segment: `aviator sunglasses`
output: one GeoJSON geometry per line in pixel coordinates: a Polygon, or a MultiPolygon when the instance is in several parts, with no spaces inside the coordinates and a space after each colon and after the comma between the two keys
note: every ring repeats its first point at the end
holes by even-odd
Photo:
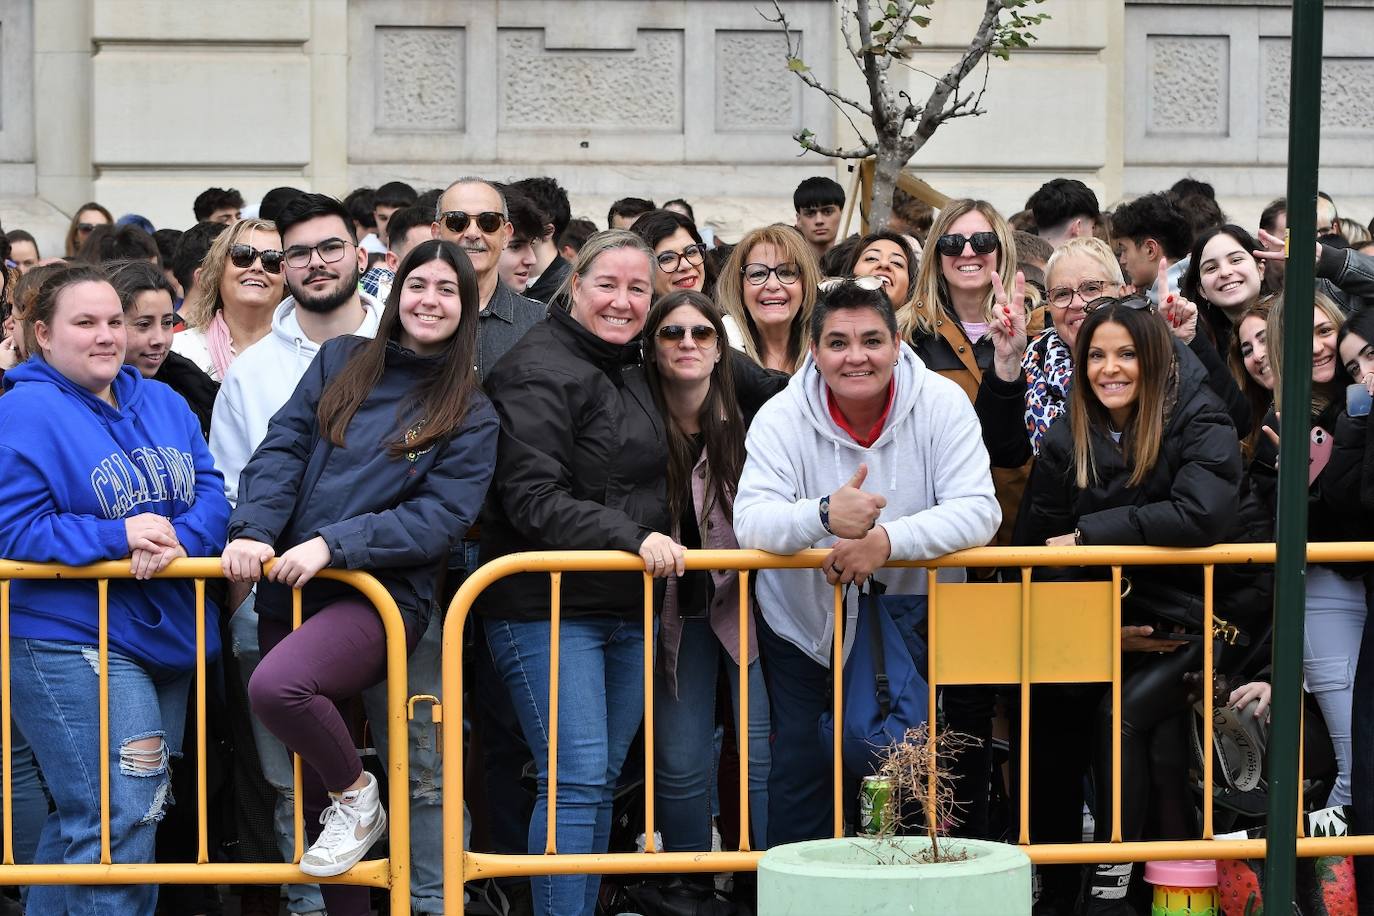
{"type": "Polygon", "coordinates": [[[282,251],[273,249],[259,250],[249,245],[240,243],[232,245],[229,250],[229,257],[234,266],[241,269],[249,268],[255,260],[260,258],[264,272],[272,274],[280,273],[285,255],[282,251]]]}
{"type": "Polygon", "coordinates": [[[506,217],[498,211],[486,211],[476,214],[472,214],[459,210],[447,211],[442,214],[441,220],[451,232],[458,233],[465,231],[470,222],[476,222],[478,229],[484,233],[493,233],[499,230],[506,221],[506,217]]]}
{"type": "Polygon", "coordinates": [[[943,234],[936,241],[936,248],[939,253],[946,256],[953,257],[960,255],[963,251],[966,243],[970,245],[975,254],[984,255],[996,251],[1000,246],[1000,242],[995,232],[990,231],[974,232],[970,237],[962,234],[943,234]]]}
{"type": "Polygon", "coordinates": [[[700,325],[686,326],[674,324],[660,326],[656,335],[658,339],[672,343],[681,342],[689,332],[693,341],[702,346],[708,346],[715,341],[717,334],[716,329],[710,325],[700,325]]]}

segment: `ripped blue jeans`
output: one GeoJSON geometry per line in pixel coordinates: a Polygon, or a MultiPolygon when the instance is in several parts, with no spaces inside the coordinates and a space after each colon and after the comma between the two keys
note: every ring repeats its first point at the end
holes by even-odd
{"type": "MultiPolygon", "coordinates": [[[[43,825],[35,858],[36,863],[98,863],[101,845],[98,658],[96,647],[48,640],[11,638],[13,719],[30,743],[57,809],[43,825]]],[[[109,651],[110,846],[113,863],[153,862],[156,830],[166,804],[170,803],[168,757],[180,752],[191,673],[154,675],[128,656],[109,651]]],[[[70,916],[152,916],[156,907],[157,885],[102,886],[32,886],[26,908],[34,914],[61,913],[70,916]]]]}

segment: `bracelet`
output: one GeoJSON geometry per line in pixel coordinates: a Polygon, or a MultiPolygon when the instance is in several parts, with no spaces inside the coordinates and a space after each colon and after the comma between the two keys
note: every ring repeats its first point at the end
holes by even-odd
{"type": "Polygon", "coordinates": [[[821,524],[828,534],[834,536],[833,530],[831,529],[829,516],[830,498],[828,495],[821,498],[819,502],[819,512],[821,524]]]}

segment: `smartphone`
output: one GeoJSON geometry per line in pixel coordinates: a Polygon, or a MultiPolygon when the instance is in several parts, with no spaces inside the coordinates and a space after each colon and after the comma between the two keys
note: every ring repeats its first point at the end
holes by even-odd
{"type": "Polygon", "coordinates": [[[1309,467],[1309,486],[1315,481],[1327,464],[1330,458],[1334,443],[1332,435],[1322,427],[1318,426],[1312,428],[1310,436],[1309,467]]]}
{"type": "Polygon", "coordinates": [[[1348,385],[1346,394],[1347,408],[1347,414],[1351,417],[1365,417],[1371,413],[1371,406],[1374,402],[1366,386],[1362,383],[1348,385]]]}

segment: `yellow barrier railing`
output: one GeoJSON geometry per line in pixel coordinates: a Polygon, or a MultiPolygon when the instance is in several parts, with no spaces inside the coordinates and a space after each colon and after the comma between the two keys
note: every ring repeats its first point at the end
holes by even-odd
{"type": "MultiPolygon", "coordinates": [[[[0,765],[3,771],[3,856],[0,860],[0,885],[67,884],[214,884],[327,883],[389,888],[392,912],[410,911],[410,854],[406,672],[407,657],[404,624],[394,601],[378,581],[366,573],[325,569],[317,576],[347,583],[374,605],[383,621],[387,643],[387,702],[390,858],[363,861],[339,877],[321,879],[305,875],[297,866],[304,851],[300,757],[295,756],[294,793],[295,852],[292,863],[210,863],[207,834],[205,600],[205,580],[223,577],[219,558],[175,559],[157,578],[195,579],[197,664],[195,668],[197,849],[195,863],[116,863],[111,861],[109,784],[108,581],[131,579],[129,561],[106,562],[83,567],[0,561],[0,686],[0,765]],[[10,683],[10,581],[61,579],[97,580],[99,600],[99,671],[101,848],[100,863],[25,865],[14,864],[12,825],[10,683]]],[[[301,624],[301,592],[293,591],[293,628],[301,624]]]]}
{"type": "MultiPolygon", "coordinates": [[[[550,725],[548,738],[547,839],[544,855],[502,855],[462,850],[464,797],[462,728],[446,729],[442,749],[449,765],[444,785],[445,893],[447,912],[463,912],[463,883],[491,877],[586,873],[601,874],[752,871],[762,854],[749,847],[748,741],[740,740],[740,851],[667,853],[655,850],[653,698],[654,694],[652,582],[638,556],[616,551],[550,551],[510,555],[484,565],[470,575],[453,600],[444,626],[443,687],[448,722],[462,722],[462,633],[476,597],[493,582],[516,573],[548,573],[551,581],[550,725]],[[564,854],[556,850],[558,650],[562,573],[599,571],[640,572],[644,584],[645,824],[646,853],[564,854]]],[[[1202,565],[1207,620],[1202,632],[1211,632],[1214,567],[1275,562],[1274,544],[1238,544],[1186,550],[1144,547],[978,548],[927,561],[893,562],[892,567],[1019,567],[1020,583],[939,583],[929,576],[928,618],[930,722],[936,722],[936,685],[965,684],[1018,685],[1020,693],[1019,844],[1034,862],[1049,864],[1262,857],[1265,840],[1216,841],[1213,836],[1213,701],[1211,688],[1203,689],[1203,831],[1199,841],[1121,842],[1120,728],[1112,741],[1112,840],[1106,843],[1032,844],[1029,837],[1029,730],[1031,686],[1036,683],[1110,683],[1113,722],[1121,722],[1121,577],[1123,566],[1202,565]],[[1036,567],[1109,567],[1110,581],[1031,582],[1036,567]]],[[[811,549],[788,557],[750,550],[728,551],[688,550],[687,569],[731,569],[740,571],[739,734],[748,735],[749,572],[762,569],[819,569],[829,551],[811,549]]],[[[834,773],[841,774],[843,626],[842,590],[836,586],[832,672],[834,680],[834,773]]],[[[1299,856],[1374,854],[1374,836],[1299,838],[1299,856]]],[[[1316,564],[1374,561],[1374,543],[1311,543],[1307,558],[1316,564]]],[[[834,778],[833,812],[836,836],[843,831],[843,779],[834,778]]],[[[1205,685],[1212,683],[1213,644],[1203,639],[1205,685]]]]}

